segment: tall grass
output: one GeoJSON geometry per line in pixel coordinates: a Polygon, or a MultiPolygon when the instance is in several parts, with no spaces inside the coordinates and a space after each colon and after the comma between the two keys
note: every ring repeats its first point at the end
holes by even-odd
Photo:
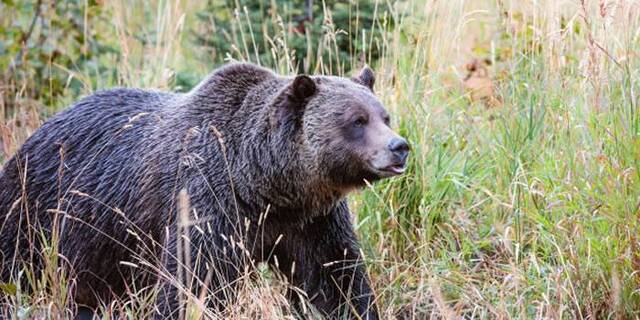
{"type": "MultiPolygon", "coordinates": [[[[380,42],[384,55],[373,65],[377,72],[376,92],[395,116],[394,125],[413,145],[408,174],[369,187],[351,198],[351,207],[384,318],[418,319],[431,318],[637,318],[640,313],[640,242],[640,111],[638,105],[640,86],[640,3],[633,1],[491,1],[425,1],[378,2],[389,7],[390,16],[379,16],[374,27],[386,30],[380,42]],[[490,75],[502,105],[493,109],[471,99],[460,82],[465,76],[464,63],[475,57],[491,59],[490,75]]],[[[131,8],[127,1],[109,2],[124,61],[118,65],[121,77],[87,87],[87,92],[112,85],[170,88],[173,71],[191,67],[206,72],[206,65],[184,39],[185,26],[201,7],[196,1],[154,1],[131,8]],[[133,35],[150,29],[157,35],[154,43],[142,43],[133,35]],[[136,10],[148,13],[142,21],[136,10]]],[[[238,308],[230,311],[232,317],[279,318],[291,316],[283,296],[283,283],[262,267],[255,268],[239,297],[238,308]]],[[[273,11],[273,23],[282,27],[267,37],[273,57],[270,67],[282,73],[292,73],[297,64],[287,44],[292,32],[284,22],[287,18],[273,11]]],[[[251,30],[245,9],[238,4],[233,27],[238,36],[228,58],[258,62],[253,34],[264,30],[251,30]]],[[[26,302],[43,307],[57,301],[74,309],[62,291],[42,289],[36,299],[10,299],[13,306],[26,302]]],[[[344,31],[332,24],[331,12],[325,11],[326,32],[318,51],[336,51],[334,38],[344,31]]],[[[132,319],[153,301],[121,301],[132,319]]],[[[25,138],[9,124],[2,140],[13,148],[25,138]]],[[[355,49],[352,58],[343,64],[358,67],[365,47],[355,49]]],[[[332,69],[321,62],[304,70],[322,74],[332,69]]],[[[347,32],[366,33],[355,23],[347,32]]],[[[321,57],[323,52],[306,52],[321,57]]],[[[88,71],[74,70],[71,75],[88,71]]]]}
{"type": "Polygon", "coordinates": [[[387,106],[401,116],[399,127],[414,145],[411,174],[373,187],[355,199],[360,231],[366,244],[377,284],[390,316],[398,305],[420,318],[432,315],[495,318],[571,318],[634,317],[639,313],[637,236],[640,195],[638,166],[640,143],[637,125],[639,24],[639,4],[627,2],[474,2],[457,2],[413,4],[412,14],[394,30],[394,36],[407,35],[409,44],[392,45],[393,59],[383,60],[379,71],[394,74],[379,83],[387,106]],[[473,51],[482,52],[495,63],[495,85],[505,104],[500,108],[488,111],[484,105],[470,103],[448,78],[473,51]]]}

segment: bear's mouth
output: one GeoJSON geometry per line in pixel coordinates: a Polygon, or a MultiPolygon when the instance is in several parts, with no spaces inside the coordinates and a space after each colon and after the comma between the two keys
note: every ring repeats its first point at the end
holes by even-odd
{"type": "Polygon", "coordinates": [[[383,176],[393,176],[402,174],[406,171],[407,167],[405,162],[400,164],[393,164],[382,168],[378,168],[377,171],[383,173],[383,176]]]}

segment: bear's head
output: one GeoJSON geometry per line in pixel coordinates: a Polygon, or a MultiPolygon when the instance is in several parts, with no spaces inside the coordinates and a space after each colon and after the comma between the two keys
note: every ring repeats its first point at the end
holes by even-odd
{"type": "Polygon", "coordinates": [[[313,76],[299,75],[292,79],[279,94],[274,105],[275,109],[272,125],[277,126],[281,132],[293,139],[299,151],[299,160],[305,171],[320,175],[320,181],[329,184],[333,190],[346,190],[363,186],[366,180],[371,182],[377,180],[401,174],[405,171],[409,148],[407,141],[393,131],[390,125],[390,115],[378,98],[374,95],[373,88],[375,80],[373,71],[366,66],[358,75],[350,79],[330,76],[313,76]]]}

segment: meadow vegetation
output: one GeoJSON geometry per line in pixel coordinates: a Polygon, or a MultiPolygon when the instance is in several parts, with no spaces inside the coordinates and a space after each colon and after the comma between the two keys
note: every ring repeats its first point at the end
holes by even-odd
{"type": "MultiPolygon", "coordinates": [[[[413,145],[407,174],[369,187],[351,197],[351,208],[383,317],[403,319],[447,318],[524,319],[638,318],[640,307],[640,3],[632,0],[444,1],[418,0],[360,2],[313,1],[313,20],[297,19],[307,1],[271,1],[255,8],[251,1],[228,1],[219,6],[191,0],[111,1],[71,1],[63,3],[3,1],[0,6],[0,162],[4,162],[47,117],[94,90],[120,86],[187,91],[212,69],[230,59],[259,63],[281,73],[350,74],[366,63],[377,71],[376,92],[393,115],[393,124],[413,145]],[[465,66],[471,59],[482,59],[487,96],[477,97],[472,90],[486,90],[465,83],[476,71],[465,66]]],[[[37,279],[30,275],[33,289],[28,292],[16,284],[0,284],[3,307],[13,310],[16,317],[63,317],[76,310],[67,293],[72,281],[52,247],[47,272],[37,279]]],[[[235,318],[286,318],[295,314],[284,297],[286,283],[262,265],[247,271],[246,284],[225,317],[235,318]]],[[[129,298],[104,306],[105,318],[123,314],[131,318],[144,318],[152,308],[153,298],[133,291],[129,298]]],[[[190,317],[195,319],[208,313],[195,304],[190,317]]]]}

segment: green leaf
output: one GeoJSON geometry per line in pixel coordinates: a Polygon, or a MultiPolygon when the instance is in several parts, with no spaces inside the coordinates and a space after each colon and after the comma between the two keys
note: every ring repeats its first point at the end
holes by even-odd
{"type": "Polygon", "coordinates": [[[11,283],[0,283],[0,290],[6,294],[8,295],[15,296],[17,293],[17,287],[15,284],[11,283]]]}

